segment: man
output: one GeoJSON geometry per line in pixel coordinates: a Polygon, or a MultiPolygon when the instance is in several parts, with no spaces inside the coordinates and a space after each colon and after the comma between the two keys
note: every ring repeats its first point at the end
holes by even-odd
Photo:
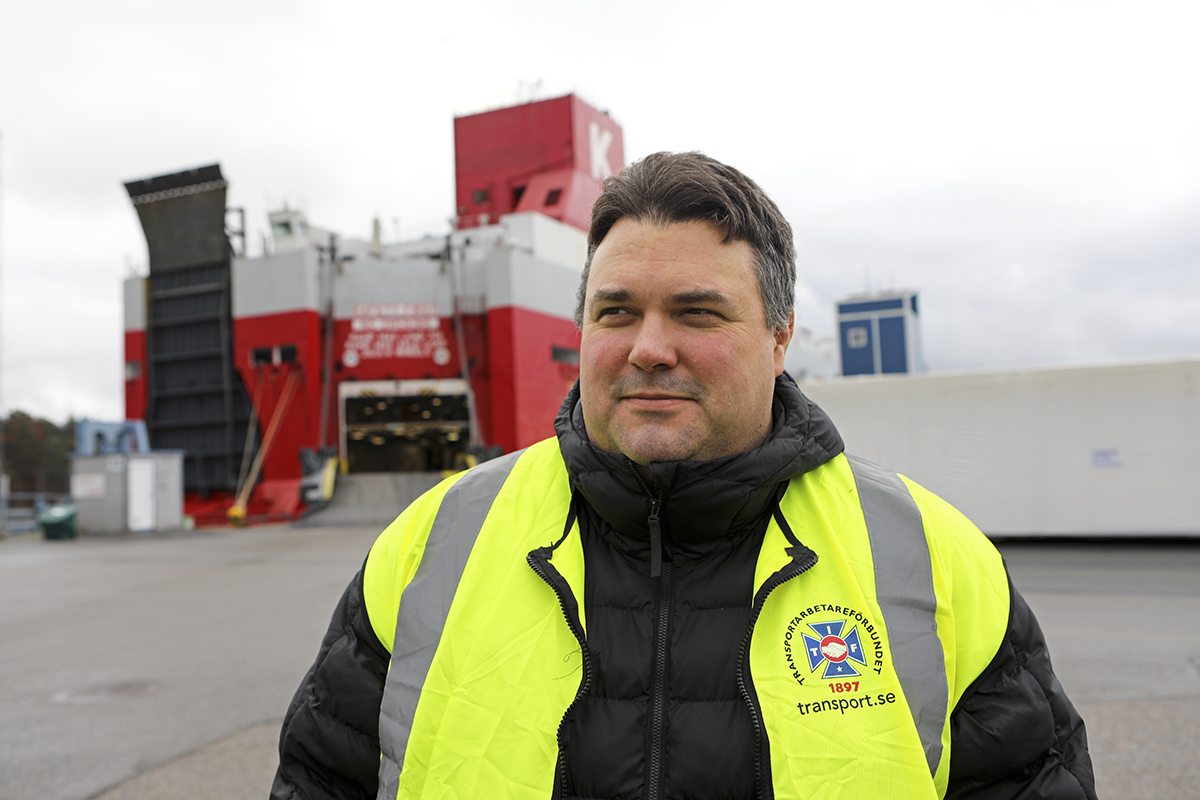
{"type": "Polygon", "coordinates": [[[377,541],[337,609],[316,662],[294,699],[284,724],[275,797],[850,798],[1095,798],[1082,722],[1053,675],[1041,632],[990,543],[953,508],[907,480],[845,454],[835,427],[782,370],[793,327],[794,253],[790,226],[760,188],[738,171],[699,154],[655,154],[608,181],[594,209],[576,316],[581,331],[580,378],[556,419],[556,437],[454,477],[414,503],[377,541]]]}

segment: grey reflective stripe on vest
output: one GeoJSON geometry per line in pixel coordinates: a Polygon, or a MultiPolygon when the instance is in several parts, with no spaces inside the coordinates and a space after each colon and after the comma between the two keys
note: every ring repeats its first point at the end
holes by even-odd
{"type": "Polygon", "coordinates": [[[380,711],[379,729],[381,753],[378,798],[392,800],[397,796],[400,775],[418,701],[466,563],[494,499],[523,451],[518,451],[473,468],[446,492],[429,533],[422,559],[412,580],[402,593],[397,620],[391,661],[380,711]]]}
{"type": "Polygon", "coordinates": [[[875,573],[877,599],[885,620],[895,670],[902,686],[923,746],[931,774],[935,773],[942,754],[941,737],[948,706],[948,687],[942,646],[936,631],[936,598],[933,585],[931,559],[919,509],[907,487],[897,475],[856,457],[847,456],[854,475],[869,534],[875,573]]]}

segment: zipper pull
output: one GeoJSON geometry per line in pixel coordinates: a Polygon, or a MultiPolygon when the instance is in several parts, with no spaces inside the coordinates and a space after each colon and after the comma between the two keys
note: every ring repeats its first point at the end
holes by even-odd
{"type": "Polygon", "coordinates": [[[655,578],[660,577],[662,565],[662,551],[661,532],[658,513],[660,501],[654,497],[651,501],[651,508],[648,522],[650,537],[650,577],[655,578]]]}

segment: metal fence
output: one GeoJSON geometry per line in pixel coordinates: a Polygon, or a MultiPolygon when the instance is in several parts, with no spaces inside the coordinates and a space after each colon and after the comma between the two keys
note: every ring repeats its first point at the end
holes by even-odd
{"type": "Polygon", "coordinates": [[[70,495],[65,493],[37,492],[10,492],[0,496],[0,529],[12,533],[25,533],[34,532],[39,529],[36,517],[41,510],[58,503],[70,501],[70,495]]]}

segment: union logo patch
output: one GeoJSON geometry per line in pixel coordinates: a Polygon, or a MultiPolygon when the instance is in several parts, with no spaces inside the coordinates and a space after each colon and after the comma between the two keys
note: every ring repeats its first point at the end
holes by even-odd
{"type": "Polygon", "coordinates": [[[845,619],[830,622],[810,623],[809,626],[820,638],[804,633],[802,637],[811,672],[815,672],[823,663],[824,671],[822,678],[829,679],[860,676],[860,672],[853,666],[853,661],[865,668],[867,664],[862,649],[858,628],[854,626],[843,638],[842,633],[846,623],[845,619]]]}
{"type": "Polygon", "coordinates": [[[881,632],[867,615],[852,607],[837,604],[819,603],[800,611],[792,618],[783,632],[783,651],[788,670],[799,685],[804,685],[806,678],[816,677],[831,681],[856,677],[868,673],[881,674],[884,666],[885,653],[881,632]]]}

